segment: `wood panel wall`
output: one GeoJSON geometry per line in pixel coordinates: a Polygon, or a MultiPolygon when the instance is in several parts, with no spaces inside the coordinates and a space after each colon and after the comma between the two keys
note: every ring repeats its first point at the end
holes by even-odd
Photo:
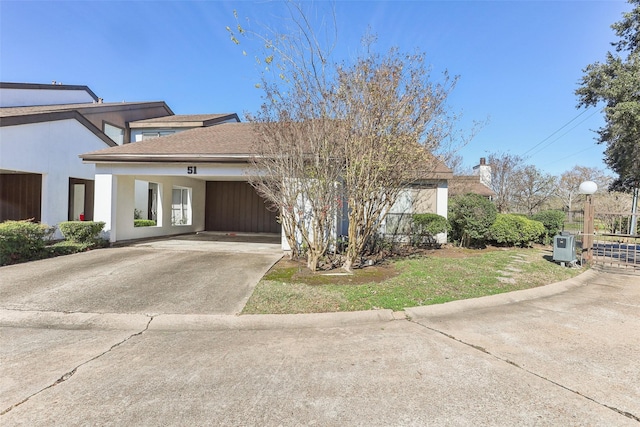
{"type": "Polygon", "coordinates": [[[7,220],[21,220],[34,218],[37,221],[41,221],[42,176],[39,174],[0,174],[0,222],[7,220]]]}
{"type": "Polygon", "coordinates": [[[278,216],[276,212],[269,211],[265,202],[247,182],[208,181],[206,188],[206,200],[205,223],[206,230],[211,231],[252,232],[280,233],[281,227],[277,220],[278,216]]]}

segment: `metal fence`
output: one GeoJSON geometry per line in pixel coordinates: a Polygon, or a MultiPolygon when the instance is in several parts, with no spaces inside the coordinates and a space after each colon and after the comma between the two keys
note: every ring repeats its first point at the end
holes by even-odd
{"type": "MultiPolygon", "coordinates": [[[[628,213],[598,211],[596,206],[594,225],[593,243],[591,255],[593,266],[611,268],[619,270],[640,272],[640,237],[637,230],[631,234],[632,215],[628,213]]],[[[583,247],[585,233],[584,218],[584,210],[566,212],[564,227],[564,231],[576,235],[577,256],[583,263],[586,259],[587,249],[583,247]]]]}

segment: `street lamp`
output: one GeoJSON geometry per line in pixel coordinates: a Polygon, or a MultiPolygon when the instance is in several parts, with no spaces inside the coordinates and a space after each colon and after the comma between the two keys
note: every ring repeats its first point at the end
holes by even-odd
{"type": "Polygon", "coordinates": [[[591,263],[593,254],[594,230],[594,216],[595,218],[594,206],[592,196],[597,190],[597,184],[592,181],[585,181],[580,184],[578,193],[586,195],[584,211],[584,229],[582,251],[586,250],[586,254],[585,258],[587,263],[591,263]]]}

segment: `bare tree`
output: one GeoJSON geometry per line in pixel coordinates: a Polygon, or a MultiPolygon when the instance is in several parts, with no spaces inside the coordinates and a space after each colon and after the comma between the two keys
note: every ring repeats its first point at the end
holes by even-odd
{"type": "MultiPolygon", "coordinates": [[[[349,64],[337,65],[329,61],[330,53],[316,37],[311,24],[299,5],[287,2],[295,28],[287,33],[275,32],[270,37],[258,36],[268,50],[258,61],[264,66],[261,85],[265,101],[260,112],[250,119],[258,124],[258,152],[252,184],[281,214],[281,221],[290,246],[298,253],[306,252],[308,267],[315,271],[319,258],[331,247],[334,234],[337,208],[343,198],[348,202],[349,236],[343,268],[350,272],[364,252],[366,243],[376,233],[387,214],[407,185],[417,179],[428,179],[440,163],[438,158],[453,140],[454,116],[448,115],[445,102],[457,79],[445,74],[440,83],[433,83],[424,55],[404,55],[394,48],[383,56],[371,52],[371,36],[365,40],[366,51],[349,64]]],[[[235,31],[229,30],[234,42],[239,43],[235,31]]],[[[237,33],[248,34],[239,24],[237,33]]]]}
{"type": "MultiPolygon", "coordinates": [[[[564,207],[568,212],[572,212],[573,204],[578,196],[579,185],[583,182],[589,180],[596,182],[599,192],[604,192],[611,180],[601,169],[593,167],[587,167],[575,165],[572,169],[565,172],[560,176],[556,190],[556,196],[561,199],[564,207]]],[[[570,218],[570,222],[573,220],[570,218]]]]}
{"type": "Polygon", "coordinates": [[[534,166],[528,165],[518,171],[514,174],[512,185],[514,189],[515,204],[521,210],[531,215],[540,209],[552,196],[556,190],[556,178],[549,174],[544,174],[534,166]]]}
{"type": "Polygon", "coordinates": [[[349,272],[361,255],[367,242],[379,228],[381,223],[408,183],[415,181],[418,177],[429,178],[439,162],[431,153],[436,151],[451,132],[451,123],[446,114],[445,102],[456,81],[445,76],[443,83],[433,83],[423,55],[403,55],[393,48],[385,55],[368,54],[360,57],[353,66],[339,66],[336,94],[336,105],[340,125],[344,127],[346,136],[343,142],[344,164],[344,186],[349,208],[349,218],[348,245],[343,268],[349,272]]]}
{"type": "Polygon", "coordinates": [[[260,41],[265,50],[255,59],[261,68],[261,86],[264,92],[264,102],[259,112],[247,118],[256,125],[256,154],[253,160],[254,167],[250,182],[267,202],[280,213],[280,220],[293,256],[306,255],[308,268],[315,271],[319,260],[334,242],[337,216],[336,207],[340,200],[339,188],[342,166],[341,146],[337,144],[339,127],[335,126],[332,93],[332,75],[334,71],[328,60],[332,49],[316,38],[310,22],[299,4],[287,2],[291,25],[283,31],[264,29],[268,35],[246,30],[238,22],[237,33],[228,28],[233,42],[240,44],[239,36],[252,37],[260,41]]]}
{"type": "Polygon", "coordinates": [[[516,190],[514,186],[514,179],[519,170],[523,167],[523,159],[519,156],[506,153],[495,153],[489,155],[488,162],[491,166],[492,175],[491,184],[491,189],[495,192],[494,202],[499,213],[504,213],[510,211],[514,202],[516,190]]]}
{"type": "Polygon", "coordinates": [[[594,203],[596,207],[596,219],[601,220],[606,229],[596,231],[608,233],[620,233],[622,230],[622,225],[620,221],[625,215],[629,215],[631,211],[633,195],[627,193],[619,192],[609,192],[597,193],[594,197],[594,203]]]}

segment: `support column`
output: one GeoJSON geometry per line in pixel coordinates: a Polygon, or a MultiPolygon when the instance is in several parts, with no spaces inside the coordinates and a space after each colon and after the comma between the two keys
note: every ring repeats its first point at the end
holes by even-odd
{"type": "Polygon", "coordinates": [[[110,174],[100,174],[96,173],[95,178],[94,216],[94,221],[101,221],[105,222],[104,231],[104,237],[108,238],[110,242],[115,242],[117,237],[117,192],[118,188],[117,181],[117,176],[110,174]]]}

